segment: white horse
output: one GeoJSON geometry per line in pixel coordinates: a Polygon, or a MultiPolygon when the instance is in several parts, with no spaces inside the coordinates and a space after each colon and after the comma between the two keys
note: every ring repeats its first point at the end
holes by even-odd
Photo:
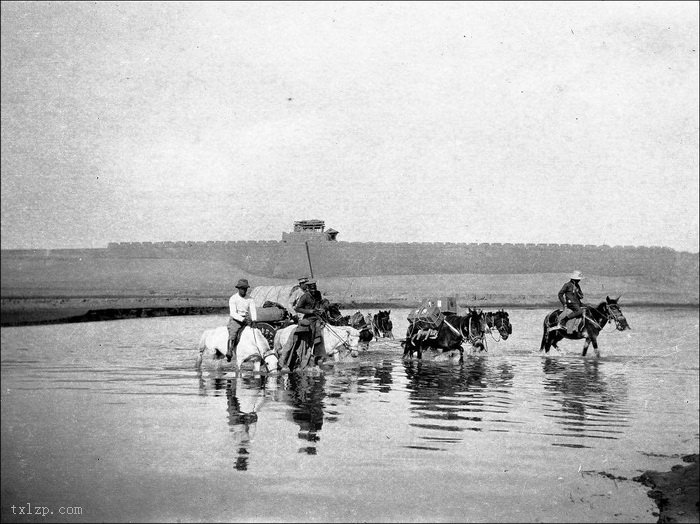
{"type": "Polygon", "coordinates": [[[229,337],[228,326],[221,326],[216,328],[205,330],[201,337],[197,347],[199,353],[196,363],[196,368],[200,367],[205,356],[210,367],[236,369],[240,371],[242,363],[253,362],[253,372],[259,372],[262,364],[266,367],[268,372],[277,372],[277,355],[269,346],[268,341],[259,329],[247,326],[243,328],[236,350],[236,362],[228,363],[225,358],[229,337]]]}
{"type": "MultiPolygon", "coordinates": [[[[323,332],[324,347],[328,356],[333,358],[334,362],[338,362],[349,357],[353,359],[358,357],[358,348],[360,344],[360,332],[356,329],[350,326],[332,326],[324,323],[323,332]]],[[[279,357],[281,350],[287,343],[297,326],[293,324],[277,331],[274,338],[273,347],[275,354],[279,357]]]]}

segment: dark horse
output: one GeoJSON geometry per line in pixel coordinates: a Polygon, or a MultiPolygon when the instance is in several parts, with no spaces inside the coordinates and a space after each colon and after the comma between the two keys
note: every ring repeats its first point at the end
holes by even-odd
{"type": "Polygon", "coordinates": [[[373,337],[371,329],[366,323],[364,318],[359,311],[352,316],[348,315],[343,316],[340,310],[339,304],[335,303],[331,303],[326,300],[323,306],[325,310],[325,314],[324,317],[328,323],[334,326],[350,326],[360,331],[359,342],[367,342],[371,341],[373,337]]]}
{"type": "MultiPolygon", "coordinates": [[[[608,295],[605,301],[594,307],[590,305],[584,306],[584,312],[580,324],[573,333],[569,334],[568,330],[552,330],[551,328],[558,324],[558,318],[562,311],[558,309],[548,314],[545,318],[543,324],[543,335],[540,350],[548,353],[551,347],[558,349],[557,343],[564,338],[571,339],[585,339],[582,355],[586,355],[589,346],[592,342],[597,358],[601,355],[598,349],[597,338],[600,332],[608,321],[614,321],[617,330],[622,331],[626,329],[631,329],[618,304],[619,298],[611,299],[608,295]]],[[[578,320],[573,318],[570,322],[578,320]]]]}
{"type": "Polygon", "coordinates": [[[355,314],[350,317],[349,322],[350,326],[356,329],[360,332],[360,342],[368,342],[372,340],[373,336],[372,329],[368,324],[365,318],[359,310],[355,314]]]}
{"type": "Polygon", "coordinates": [[[404,348],[403,358],[412,358],[413,352],[417,352],[418,359],[422,359],[422,349],[438,349],[444,351],[459,350],[461,361],[463,354],[462,342],[467,341],[476,349],[485,350],[484,335],[487,330],[485,315],[482,310],[473,310],[469,308],[467,315],[446,314],[437,331],[437,337],[421,337],[422,332],[418,321],[409,324],[405,341],[402,344],[404,348]]]}
{"type": "Polygon", "coordinates": [[[379,338],[380,337],[393,339],[393,324],[390,318],[391,310],[383,311],[381,310],[373,316],[372,325],[375,337],[379,338]]]}
{"type": "Polygon", "coordinates": [[[485,313],[487,325],[490,331],[495,328],[498,332],[502,340],[507,340],[510,334],[512,334],[512,326],[510,322],[508,313],[501,309],[495,312],[489,312],[485,313]]]}
{"type": "Polygon", "coordinates": [[[349,323],[350,315],[343,316],[340,310],[339,304],[335,303],[330,303],[327,299],[323,299],[322,306],[325,311],[324,318],[329,324],[337,326],[350,325],[349,323]]]}

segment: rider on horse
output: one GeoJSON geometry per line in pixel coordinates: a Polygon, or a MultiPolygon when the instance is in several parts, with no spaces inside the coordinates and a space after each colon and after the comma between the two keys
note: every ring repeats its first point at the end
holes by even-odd
{"type": "Polygon", "coordinates": [[[583,295],[579,282],[583,277],[580,271],[576,270],[570,276],[570,280],[564,284],[558,294],[558,298],[563,307],[563,311],[559,318],[559,324],[552,329],[564,329],[568,320],[583,316],[583,308],[584,304],[582,303],[583,295]]]}
{"type": "Polygon", "coordinates": [[[293,309],[296,305],[300,298],[306,293],[307,287],[307,283],[310,279],[307,277],[302,277],[298,279],[298,286],[295,286],[290,297],[290,303],[293,309]]]}
{"type": "Polygon", "coordinates": [[[227,362],[231,361],[238,339],[243,328],[247,325],[251,325],[257,318],[257,312],[255,302],[250,298],[246,298],[246,294],[249,287],[248,279],[240,279],[235,286],[238,292],[229,299],[230,316],[228,324],[229,340],[226,355],[227,362]]]}
{"type": "Polygon", "coordinates": [[[291,344],[280,354],[279,365],[283,371],[288,370],[295,353],[300,359],[308,354],[310,363],[317,364],[324,360],[327,356],[323,343],[323,322],[322,318],[324,313],[323,302],[320,292],[316,288],[316,281],[310,279],[305,282],[305,292],[296,302],[293,309],[302,316],[294,332],[291,344]],[[313,359],[307,352],[313,352],[313,359]]]}

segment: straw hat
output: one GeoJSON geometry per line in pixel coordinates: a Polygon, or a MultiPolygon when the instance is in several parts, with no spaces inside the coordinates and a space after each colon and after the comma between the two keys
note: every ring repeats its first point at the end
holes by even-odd
{"type": "Polygon", "coordinates": [[[583,276],[581,272],[577,270],[575,270],[570,276],[569,278],[572,280],[582,280],[583,278],[583,276]]]}

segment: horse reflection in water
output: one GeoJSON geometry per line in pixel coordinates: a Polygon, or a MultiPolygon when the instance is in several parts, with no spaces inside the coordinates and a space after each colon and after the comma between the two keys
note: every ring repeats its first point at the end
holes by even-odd
{"type": "MultiPolygon", "coordinates": [[[[248,377],[228,378],[217,376],[212,379],[214,396],[220,396],[224,393],[227,400],[227,421],[233,440],[232,446],[236,451],[235,469],[241,471],[247,470],[250,456],[250,448],[257,428],[258,414],[269,397],[276,399],[277,389],[277,382],[276,377],[248,377]]],[[[200,394],[206,395],[206,383],[200,373],[200,394]]]]}
{"type": "MultiPolygon", "coordinates": [[[[570,361],[562,362],[558,359],[546,357],[543,362],[544,380],[544,388],[561,406],[562,413],[554,413],[548,416],[553,417],[555,421],[564,426],[566,432],[562,436],[582,438],[617,439],[619,434],[624,434],[621,428],[626,427],[628,411],[622,408],[627,396],[627,387],[624,375],[620,374],[611,382],[606,381],[601,369],[602,364],[597,360],[570,361]]],[[[552,444],[558,446],[578,448],[593,447],[571,442],[552,444]]]]}
{"type": "Polygon", "coordinates": [[[377,386],[377,390],[381,393],[391,393],[393,381],[392,376],[393,368],[393,364],[391,360],[385,360],[374,368],[374,376],[377,386]]]}
{"type": "Polygon", "coordinates": [[[468,356],[459,367],[436,365],[419,361],[404,362],[404,367],[408,381],[407,388],[412,409],[421,423],[410,423],[414,427],[429,431],[421,438],[429,443],[424,445],[412,445],[408,447],[420,449],[437,450],[442,443],[456,443],[464,438],[459,434],[466,431],[481,431],[485,428],[482,413],[492,413],[497,409],[503,409],[505,399],[501,398],[498,408],[484,404],[489,402],[483,392],[487,388],[497,387],[502,393],[512,386],[513,373],[509,365],[495,372],[490,369],[486,358],[479,356],[468,356]],[[435,420],[434,424],[425,421],[435,420]]]}
{"type": "Polygon", "coordinates": [[[292,373],[284,376],[283,381],[284,389],[281,397],[292,407],[291,414],[292,421],[299,425],[298,437],[309,443],[299,449],[299,452],[313,455],[317,453],[316,443],[320,440],[319,434],[323,426],[324,419],[325,375],[313,375],[292,373]]]}

